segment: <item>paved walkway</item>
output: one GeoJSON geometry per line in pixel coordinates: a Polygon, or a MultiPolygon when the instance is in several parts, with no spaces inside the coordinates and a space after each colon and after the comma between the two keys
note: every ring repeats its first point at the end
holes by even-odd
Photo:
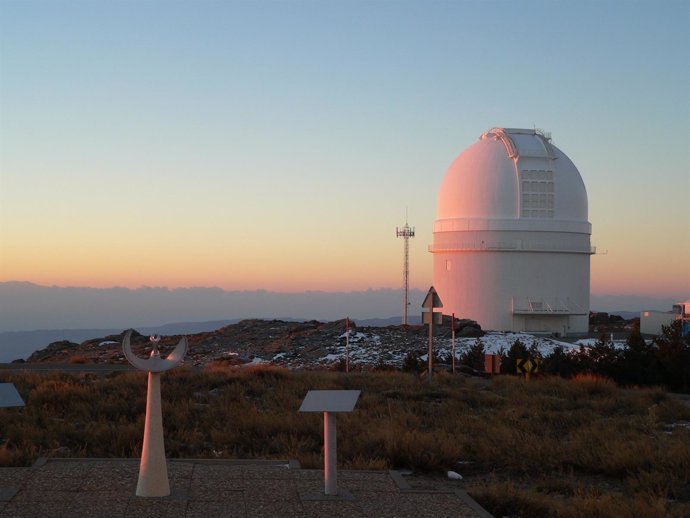
{"type": "Polygon", "coordinates": [[[168,462],[171,496],[162,498],[141,498],[134,495],[138,474],[138,461],[126,459],[43,459],[29,468],[0,468],[0,518],[14,517],[80,517],[117,518],[158,517],[248,518],[261,517],[341,517],[488,518],[492,517],[473,501],[456,481],[434,483],[427,480],[410,480],[395,471],[352,471],[342,470],[338,472],[338,496],[326,497],[323,492],[323,470],[301,470],[296,462],[265,461],[249,462],[236,461],[172,460],[168,462]]]}

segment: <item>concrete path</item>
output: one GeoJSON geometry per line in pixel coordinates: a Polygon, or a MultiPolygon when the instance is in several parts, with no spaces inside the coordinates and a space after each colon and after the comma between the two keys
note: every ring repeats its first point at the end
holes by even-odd
{"type": "Polygon", "coordinates": [[[124,518],[153,517],[251,518],[258,517],[337,517],[492,518],[462,488],[461,483],[454,481],[435,483],[425,480],[411,480],[394,471],[338,471],[339,496],[327,497],[323,494],[323,470],[300,470],[298,463],[277,461],[169,460],[168,467],[172,495],[164,498],[141,498],[134,495],[138,474],[138,459],[42,459],[31,468],[0,468],[0,518],[39,517],[43,518],[72,517],[124,518]]]}

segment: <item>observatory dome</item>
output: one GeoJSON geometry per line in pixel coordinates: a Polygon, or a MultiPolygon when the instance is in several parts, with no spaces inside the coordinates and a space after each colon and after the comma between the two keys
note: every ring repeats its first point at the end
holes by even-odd
{"type": "Polygon", "coordinates": [[[550,220],[587,221],[587,195],[581,176],[571,160],[544,135],[533,130],[495,128],[481,135],[480,140],[461,153],[449,167],[439,191],[437,210],[437,220],[461,218],[484,219],[546,218],[550,220]]]}
{"type": "Polygon", "coordinates": [[[588,207],[586,189],[577,168],[563,152],[551,143],[550,136],[534,129],[493,128],[480,136],[479,140],[461,153],[449,167],[439,190],[433,244],[429,249],[434,255],[434,285],[444,304],[444,312],[476,320],[486,329],[521,331],[539,331],[563,334],[587,331],[589,306],[589,266],[591,225],[588,221],[588,207]]]}

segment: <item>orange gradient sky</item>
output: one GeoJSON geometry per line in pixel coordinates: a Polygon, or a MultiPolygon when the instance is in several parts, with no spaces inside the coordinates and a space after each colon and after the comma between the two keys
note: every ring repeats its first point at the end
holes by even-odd
{"type": "Polygon", "coordinates": [[[28,2],[4,3],[0,38],[0,281],[28,281],[45,285],[107,287],[165,286],[169,287],[216,286],[232,290],[343,291],[402,286],[402,240],[395,238],[395,227],[404,225],[406,209],[418,235],[411,241],[411,287],[426,290],[431,283],[431,232],[438,188],[450,162],[490,127],[539,127],[553,134],[554,143],[575,162],[587,187],[593,244],[602,252],[591,259],[591,287],[594,294],[637,294],[690,299],[690,67],[690,18],[687,1],[635,2],[622,11],[618,2],[560,4],[556,12],[543,2],[527,0],[514,12],[501,2],[324,4],[318,3],[218,3],[28,2]],[[529,33],[545,45],[539,52],[523,37],[529,33]]]}

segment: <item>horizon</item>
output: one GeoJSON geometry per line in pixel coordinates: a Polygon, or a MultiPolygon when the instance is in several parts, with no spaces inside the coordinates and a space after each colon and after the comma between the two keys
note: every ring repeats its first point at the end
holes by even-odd
{"type": "Polygon", "coordinates": [[[425,291],[432,285],[432,230],[439,187],[451,162],[491,127],[542,128],[577,167],[587,188],[593,244],[600,252],[591,259],[591,296],[670,298],[690,294],[690,239],[690,210],[685,198],[690,189],[690,102],[690,69],[681,65],[690,59],[690,10],[684,0],[634,2],[622,10],[616,1],[571,4],[529,0],[513,6],[504,2],[286,3],[86,3],[74,0],[31,0],[3,4],[0,25],[0,282],[22,279],[41,286],[138,289],[142,287],[197,288],[284,293],[348,292],[402,288],[403,243],[393,232],[407,221],[417,230],[410,244],[410,287],[425,291]],[[526,34],[535,35],[537,44],[526,44],[526,34]]]}
{"type": "MultiPolygon", "coordinates": [[[[190,290],[218,290],[229,293],[257,292],[274,293],[287,295],[294,294],[323,293],[329,294],[350,293],[361,293],[375,291],[402,291],[402,286],[371,286],[361,289],[329,289],[321,289],[293,290],[289,291],[259,287],[246,289],[230,289],[217,285],[179,285],[175,286],[153,285],[138,285],[134,286],[116,285],[93,286],[79,285],[43,284],[27,280],[0,280],[0,285],[17,284],[25,284],[45,288],[75,289],[112,290],[126,290],[130,291],[145,290],[161,290],[165,291],[190,290]]],[[[690,294],[680,295],[680,291],[676,294],[665,295],[660,297],[653,294],[638,292],[611,293],[590,291],[591,296],[601,297],[667,299],[673,299],[679,302],[685,302],[690,294]]],[[[418,291],[426,294],[428,289],[411,287],[409,291],[418,291]]]]}
{"type": "MultiPolygon", "coordinates": [[[[255,318],[264,320],[333,321],[348,317],[356,323],[380,319],[400,323],[401,314],[402,288],[386,288],[344,292],[317,291],[294,293],[280,293],[263,290],[227,291],[217,287],[175,288],[162,287],[122,288],[106,288],[41,286],[30,282],[0,282],[0,361],[13,361],[56,340],[68,339],[80,341],[94,337],[87,331],[137,329],[150,329],[157,334],[170,334],[169,326],[174,327],[173,334],[183,328],[207,330],[204,325],[222,321],[229,322],[255,318]]],[[[626,319],[645,310],[669,311],[672,304],[681,300],[652,298],[635,295],[602,296],[592,295],[591,311],[625,315],[626,319]]],[[[411,289],[410,321],[419,319],[426,290],[411,289]]]]}
{"type": "MultiPolygon", "coordinates": [[[[0,282],[0,332],[26,331],[48,329],[69,329],[159,326],[171,323],[216,321],[220,320],[254,318],[286,318],[310,320],[336,320],[349,317],[354,320],[399,317],[402,313],[403,288],[385,288],[344,291],[313,290],[298,292],[277,292],[269,290],[225,290],[219,287],[171,287],[109,288],[43,286],[29,282],[0,282]]],[[[613,313],[619,312],[670,311],[672,304],[686,301],[689,297],[653,297],[637,294],[618,295],[592,294],[590,311],[613,313]]],[[[410,315],[414,316],[421,312],[421,304],[428,290],[412,288],[410,292],[410,315]]]]}

